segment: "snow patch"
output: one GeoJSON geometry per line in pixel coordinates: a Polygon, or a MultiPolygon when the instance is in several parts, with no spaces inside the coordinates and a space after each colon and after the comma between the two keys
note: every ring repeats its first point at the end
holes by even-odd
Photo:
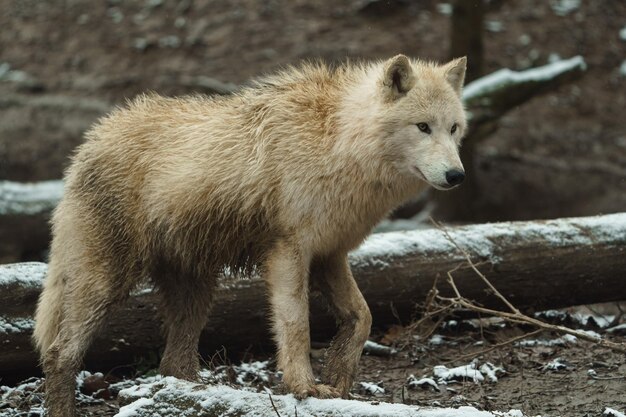
{"type": "Polygon", "coordinates": [[[60,180],[52,180],[33,183],[23,183],[8,181],[0,181],[0,215],[23,214],[31,215],[52,210],[59,202],[63,194],[63,182],[60,180]]]}
{"type": "Polygon", "coordinates": [[[624,77],[626,77],[626,60],[624,60],[621,64],[619,70],[619,74],[624,77]]]}
{"type": "Polygon", "coordinates": [[[622,323],[622,324],[617,325],[606,329],[607,332],[610,333],[614,333],[619,334],[626,333],[626,323],[622,323]]]}
{"type": "Polygon", "coordinates": [[[444,337],[441,335],[437,334],[433,334],[429,340],[428,343],[431,345],[440,345],[444,344],[444,337]]]}
{"type": "Polygon", "coordinates": [[[626,26],[625,26],[620,30],[619,34],[619,38],[623,41],[626,41],[626,26]]]}
{"type": "Polygon", "coordinates": [[[373,395],[381,395],[385,393],[385,389],[378,384],[380,383],[364,382],[360,382],[359,384],[362,389],[367,392],[373,395]]]}
{"type": "Polygon", "coordinates": [[[120,408],[119,412],[114,417],[129,417],[141,415],[141,409],[145,407],[150,406],[154,404],[154,400],[147,398],[141,398],[130,404],[120,408]]]}
{"type": "Polygon", "coordinates": [[[495,20],[489,20],[485,22],[485,28],[486,30],[494,33],[498,33],[503,31],[504,29],[504,25],[501,21],[495,20]]]}
{"type": "Polygon", "coordinates": [[[453,8],[452,4],[448,3],[438,3],[437,5],[437,9],[440,14],[447,16],[451,16],[453,12],[453,8]]]}
{"type": "Polygon", "coordinates": [[[418,379],[412,374],[407,378],[407,383],[406,383],[409,388],[415,388],[419,387],[424,389],[431,388],[437,391],[440,391],[439,385],[437,383],[434,379],[426,377],[418,379]]]}
{"type": "Polygon", "coordinates": [[[503,369],[505,368],[498,367],[491,363],[487,362],[477,368],[477,364],[475,361],[470,364],[451,368],[441,365],[435,366],[433,369],[433,376],[438,380],[435,382],[439,385],[446,385],[451,382],[470,380],[476,383],[481,383],[487,380],[494,383],[498,381],[498,376],[507,372],[503,369]]]}
{"type": "Polygon", "coordinates": [[[602,315],[590,313],[582,313],[578,311],[572,313],[560,310],[548,310],[535,313],[535,318],[545,318],[549,320],[557,320],[561,322],[567,322],[569,319],[582,326],[587,326],[591,324],[590,321],[601,328],[606,328],[612,323],[615,318],[615,315],[602,315]]]}
{"type": "Polygon", "coordinates": [[[543,366],[541,370],[548,371],[556,371],[565,370],[571,367],[565,362],[565,360],[559,357],[560,358],[556,358],[543,366]]]}
{"type": "Polygon", "coordinates": [[[498,382],[497,374],[504,374],[505,372],[504,368],[495,366],[495,365],[489,362],[485,362],[479,369],[480,371],[485,377],[485,378],[491,382],[498,382]]]}
{"type": "Polygon", "coordinates": [[[0,334],[15,334],[20,333],[31,332],[34,328],[35,322],[30,318],[11,318],[0,316],[0,334]]]}
{"type": "Polygon", "coordinates": [[[561,337],[553,339],[533,339],[523,340],[514,344],[517,346],[526,347],[545,346],[549,347],[556,346],[565,346],[569,344],[573,344],[577,343],[578,339],[574,335],[566,334],[561,337]]]}
{"type": "Polygon", "coordinates": [[[19,284],[21,286],[36,288],[40,287],[47,272],[47,264],[38,262],[27,262],[23,263],[0,265],[0,291],[6,291],[8,286],[19,284]]]}
{"type": "MultiPolygon", "coordinates": [[[[271,402],[282,415],[293,415],[296,409],[298,416],[306,417],[337,416],[349,416],[372,417],[376,416],[407,417],[494,417],[495,414],[470,407],[432,409],[399,404],[393,404],[381,402],[366,402],[338,399],[322,400],[311,397],[298,402],[292,395],[275,395],[270,398],[268,394],[237,390],[227,386],[206,386],[167,377],[146,387],[145,391],[150,398],[141,398],[122,408],[116,417],[156,417],[176,415],[201,415],[213,412],[222,415],[270,416],[276,414],[271,402]]],[[[127,398],[127,390],[119,392],[122,400],[127,398]]],[[[131,400],[137,398],[132,395],[131,400]]]]}
{"type": "Polygon", "coordinates": [[[603,413],[603,415],[611,417],[626,417],[626,415],[625,414],[611,408],[607,407],[606,407],[603,413]]]}
{"type": "Polygon", "coordinates": [[[476,383],[484,382],[484,377],[480,370],[476,369],[476,363],[470,363],[470,364],[448,369],[445,365],[438,365],[433,368],[433,374],[438,380],[439,384],[445,384],[449,381],[466,380],[471,380],[476,383]]]}
{"type": "Polygon", "coordinates": [[[396,354],[397,350],[388,346],[383,345],[369,340],[367,340],[364,345],[363,349],[364,353],[373,355],[378,356],[391,356],[396,354]]]}
{"type": "Polygon", "coordinates": [[[543,66],[519,72],[514,71],[507,69],[502,69],[484,77],[482,77],[466,85],[463,90],[463,100],[466,102],[480,97],[500,88],[504,85],[525,83],[534,81],[537,82],[552,79],[565,72],[578,68],[582,70],[586,70],[586,64],[582,56],[576,56],[569,59],[559,61],[543,66]]]}
{"type": "Polygon", "coordinates": [[[551,0],[550,5],[555,14],[559,16],[566,16],[579,8],[582,0],[551,0]]]}

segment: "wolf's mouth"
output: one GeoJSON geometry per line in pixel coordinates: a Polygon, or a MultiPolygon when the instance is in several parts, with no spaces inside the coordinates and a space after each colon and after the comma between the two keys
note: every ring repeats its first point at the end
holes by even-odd
{"type": "Polygon", "coordinates": [[[456,187],[448,184],[436,184],[429,181],[423,173],[417,166],[412,166],[413,170],[417,175],[418,177],[435,188],[441,190],[448,190],[453,188],[456,187]]]}
{"type": "Polygon", "coordinates": [[[426,177],[423,173],[417,166],[414,166],[412,167],[415,172],[420,178],[428,183],[429,182],[426,178],[426,177]]]}

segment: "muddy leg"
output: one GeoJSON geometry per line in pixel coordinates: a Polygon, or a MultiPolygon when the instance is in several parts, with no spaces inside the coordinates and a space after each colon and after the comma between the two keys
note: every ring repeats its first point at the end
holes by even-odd
{"type": "Polygon", "coordinates": [[[45,381],[47,417],[72,417],[76,415],[75,400],[76,375],[82,364],[82,359],[94,336],[103,322],[112,305],[123,300],[126,295],[119,287],[111,284],[110,275],[103,270],[99,271],[92,266],[82,274],[69,281],[64,296],[64,312],[57,337],[48,349],[43,355],[43,367],[46,377],[45,381]]]}
{"type": "Polygon", "coordinates": [[[161,309],[167,334],[166,346],[160,366],[160,374],[193,381],[198,380],[199,362],[198,345],[201,332],[207,322],[216,284],[215,276],[201,277],[184,276],[177,279],[160,279],[157,284],[161,299],[161,309]]]}
{"type": "Polygon", "coordinates": [[[292,393],[298,398],[313,396],[321,398],[328,398],[340,396],[337,390],[327,385],[316,384],[313,374],[309,357],[310,351],[309,309],[308,298],[308,272],[309,258],[301,253],[299,249],[288,242],[280,242],[270,255],[265,266],[265,277],[268,287],[272,312],[273,330],[278,349],[278,368],[283,371],[283,381],[288,391],[292,393]]]}
{"type": "Polygon", "coordinates": [[[369,335],[372,321],[369,309],[352,275],[346,255],[323,259],[313,266],[316,283],[329,303],[338,323],[338,332],[326,354],[326,361],[322,376],[323,382],[336,387],[344,398],[349,397],[349,391],[356,376],[363,346],[369,335]]]}

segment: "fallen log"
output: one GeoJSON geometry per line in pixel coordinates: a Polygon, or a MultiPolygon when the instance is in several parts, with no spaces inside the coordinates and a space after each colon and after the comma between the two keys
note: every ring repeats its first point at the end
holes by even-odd
{"type": "MultiPolygon", "coordinates": [[[[520,309],[526,312],[584,304],[622,300],[626,297],[626,213],[611,215],[543,221],[486,224],[449,228],[449,233],[453,240],[468,253],[496,288],[520,309]]],[[[441,229],[407,231],[371,235],[360,248],[351,253],[350,260],[354,274],[373,314],[375,326],[382,327],[402,321],[405,325],[414,317],[416,305],[421,303],[437,278],[466,263],[464,256],[446,236],[441,229]]],[[[215,305],[201,341],[201,352],[210,355],[223,346],[229,351],[236,352],[251,347],[271,347],[268,329],[266,296],[263,282],[258,276],[247,279],[222,278],[215,305]]],[[[32,316],[46,270],[46,263],[28,263],[0,266],[0,368],[4,372],[23,370],[33,371],[38,361],[29,340],[33,325],[32,316]]],[[[158,311],[154,293],[148,288],[136,292],[112,314],[89,354],[86,363],[97,363],[100,369],[107,364],[132,363],[134,355],[144,355],[159,348],[164,343],[159,330],[158,311]]],[[[454,274],[455,282],[463,295],[488,307],[503,308],[498,299],[488,294],[482,281],[468,268],[460,268],[454,274]]],[[[315,294],[312,298],[312,338],[317,341],[328,340],[334,332],[334,323],[320,297],[315,294]]],[[[442,279],[439,286],[442,296],[453,296],[442,279]]]]}
{"type": "Polygon", "coordinates": [[[59,180],[27,184],[0,180],[0,263],[16,262],[25,259],[41,259],[41,252],[47,248],[50,240],[50,232],[48,222],[51,212],[61,199],[63,191],[63,183],[59,180]]]}

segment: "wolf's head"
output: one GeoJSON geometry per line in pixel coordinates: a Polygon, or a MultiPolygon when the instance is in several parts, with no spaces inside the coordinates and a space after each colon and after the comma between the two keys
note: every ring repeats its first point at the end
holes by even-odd
{"type": "Polygon", "coordinates": [[[466,58],[460,58],[443,65],[438,65],[409,60],[405,55],[399,55],[390,59],[383,64],[377,87],[381,91],[384,102],[381,113],[384,135],[382,146],[387,158],[402,175],[416,176],[438,189],[450,189],[460,184],[464,178],[464,169],[459,156],[460,143],[466,129],[466,117],[461,98],[461,94],[466,68],[466,58]]]}

